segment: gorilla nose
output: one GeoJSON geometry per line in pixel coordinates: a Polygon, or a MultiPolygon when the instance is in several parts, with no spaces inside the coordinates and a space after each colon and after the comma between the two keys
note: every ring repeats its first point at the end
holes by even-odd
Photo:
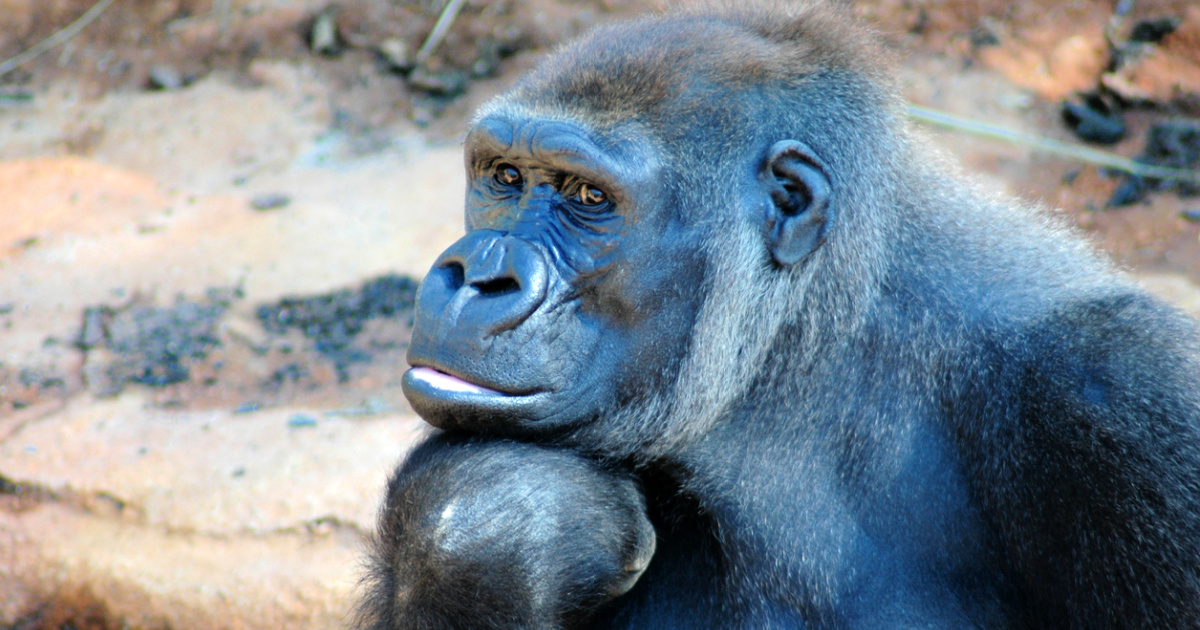
{"type": "Polygon", "coordinates": [[[528,318],[544,302],[547,285],[547,268],[545,260],[539,249],[525,241],[490,230],[477,230],[469,233],[445,251],[436,262],[430,275],[438,274],[440,281],[430,289],[442,288],[448,299],[441,317],[443,325],[474,328],[488,335],[493,335],[516,327],[528,318]]]}

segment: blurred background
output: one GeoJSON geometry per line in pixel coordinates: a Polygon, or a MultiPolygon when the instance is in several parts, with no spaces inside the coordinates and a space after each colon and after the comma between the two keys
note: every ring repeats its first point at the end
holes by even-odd
{"type": "MultiPolygon", "coordinates": [[[[0,629],[314,629],[343,627],[359,570],[359,558],[387,473],[424,429],[399,393],[415,285],[437,253],[460,235],[463,191],[461,140],[472,112],[562,41],[594,25],[661,9],[659,1],[602,0],[0,0],[0,629]]],[[[1200,181],[1132,176],[1111,168],[1122,160],[1195,172],[1200,161],[1200,7],[1191,0],[863,0],[852,4],[894,51],[904,96],[923,109],[915,122],[989,187],[1045,205],[1106,249],[1148,288],[1196,315],[1200,310],[1200,181]],[[957,130],[926,124],[930,111],[951,114],[957,130]]]]}

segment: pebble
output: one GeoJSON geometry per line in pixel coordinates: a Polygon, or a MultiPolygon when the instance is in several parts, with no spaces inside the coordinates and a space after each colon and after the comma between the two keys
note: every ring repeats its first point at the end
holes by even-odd
{"type": "Polygon", "coordinates": [[[478,57],[470,66],[470,76],[477,79],[490,77],[495,75],[499,67],[501,58],[499,45],[494,42],[486,41],[479,46],[478,57]]]}
{"type": "Polygon", "coordinates": [[[180,89],[185,85],[185,80],[175,69],[170,66],[164,65],[154,65],[149,72],[149,83],[152,88],[166,91],[180,89]]]}
{"type": "Polygon", "coordinates": [[[277,209],[285,207],[291,203],[291,197],[287,195],[278,193],[266,193],[254,197],[251,201],[251,205],[255,210],[262,211],[277,209]]]}
{"type": "Polygon", "coordinates": [[[1117,208],[1132,205],[1140,202],[1145,199],[1150,191],[1150,187],[1143,178],[1132,175],[1127,175],[1125,179],[1115,188],[1106,205],[1111,208],[1117,208]]]}
{"type": "Polygon", "coordinates": [[[414,88],[436,96],[451,97],[459,95],[466,89],[468,77],[465,72],[453,71],[432,72],[423,68],[416,68],[408,77],[409,85],[414,88]]]}
{"type": "Polygon", "coordinates": [[[303,414],[294,414],[288,421],[288,426],[292,428],[297,428],[316,427],[318,420],[314,417],[303,414]]]}
{"type": "Polygon", "coordinates": [[[83,326],[78,339],[78,346],[85,351],[101,344],[106,338],[105,324],[106,314],[106,309],[99,307],[90,307],[84,310],[83,321],[83,326]]]}
{"type": "Polygon", "coordinates": [[[313,52],[324,55],[335,55],[341,52],[341,48],[338,39],[336,22],[332,14],[327,11],[318,15],[315,20],[310,33],[310,45],[313,52]]]}
{"type": "Polygon", "coordinates": [[[1135,42],[1156,44],[1162,41],[1166,36],[1171,34],[1178,29],[1182,22],[1181,18],[1173,16],[1167,16],[1148,19],[1137,23],[1132,30],[1129,36],[1130,42],[1135,42]]]}
{"type": "Polygon", "coordinates": [[[408,45],[403,40],[396,38],[389,38],[381,42],[378,47],[378,52],[391,70],[401,72],[408,72],[414,67],[415,63],[408,45]]]}
{"type": "Polygon", "coordinates": [[[1181,213],[1184,219],[1194,222],[1200,222],[1200,208],[1186,210],[1181,213]]]}
{"type": "Polygon", "coordinates": [[[1123,138],[1126,132],[1126,127],[1119,113],[1107,109],[1102,102],[1086,99],[1081,103],[1067,101],[1063,103],[1062,117],[1072,131],[1080,138],[1086,141],[1102,144],[1114,144],[1123,138]]]}

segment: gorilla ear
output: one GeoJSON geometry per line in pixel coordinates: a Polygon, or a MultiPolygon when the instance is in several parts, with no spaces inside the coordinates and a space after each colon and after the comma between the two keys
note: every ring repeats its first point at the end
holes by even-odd
{"type": "Polygon", "coordinates": [[[764,229],[768,248],[776,262],[783,266],[791,266],[801,261],[823,242],[826,226],[833,217],[831,184],[824,167],[807,146],[795,140],[783,140],[771,146],[759,176],[770,198],[764,229]]]}

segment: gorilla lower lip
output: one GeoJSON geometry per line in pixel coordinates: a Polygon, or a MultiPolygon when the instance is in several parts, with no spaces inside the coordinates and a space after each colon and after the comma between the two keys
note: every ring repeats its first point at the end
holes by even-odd
{"type": "Polygon", "coordinates": [[[432,425],[447,430],[455,429],[494,434],[513,434],[534,426],[543,431],[547,429],[543,419],[556,408],[554,393],[545,389],[522,392],[504,391],[478,385],[428,366],[419,366],[408,370],[402,378],[402,388],[414,411],[432,425]]]}
{"type": "Polygon", "coordinates": [[[471,383],[456,377],[428,367],[415,367],[410,370],[412,378],[422,381],[434,388],[446,391],[487,395],[502,395],[500,392],[471,383]]]}

